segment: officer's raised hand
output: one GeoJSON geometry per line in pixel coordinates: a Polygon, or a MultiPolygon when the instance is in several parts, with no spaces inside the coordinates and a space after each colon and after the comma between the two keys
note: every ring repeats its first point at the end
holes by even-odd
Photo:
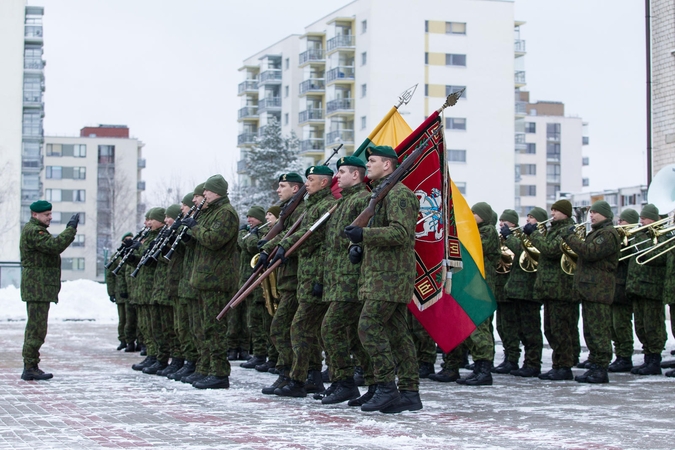
{"type": "Polygon", "coordinates": [[[79,223],[79,213],[74,213],[68,222],[67,225],[67,227],[71,227],[75,229],[77,229],[77,227],[79,223]]]}

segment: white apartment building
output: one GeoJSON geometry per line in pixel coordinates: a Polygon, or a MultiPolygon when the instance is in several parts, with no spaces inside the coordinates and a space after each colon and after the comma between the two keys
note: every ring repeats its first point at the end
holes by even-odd
{"type": "Polygon", "coordinates": [[[631,208],[635,210],[639,213],[644,205],[648,204],[647,193],[648,189],[646,185],[640,185],[638,186],[624,187],[616,189],[602,191],[567,193],[560,195],[560,198],[566,198],[572,203],[573,207],[590,207],[594,202],[603,200],[608,202],[615,216],[615,221],[624,209],[631,208]]]}
{"type": "Polygon", "coordinates": [[[80,212],[80,223],[75,240],[62,254],[62,280],[80,279],[104,280],[104,262],[118,246],[122,235],[128,232],[136,233],[141,228],[145,207],[141,202],[141,193],[145,188],[145,183],[141,179],[141,172],[146,163],[142,156],[143,143],[137,139],[129,136],[129,129],[123,125],[100,125],[96,127],[83,127],[79,137],[67,137],[45,136],[44,169],[40,175],[44,188],[44,198],[53,204],[51,233],[58,234],[64,229],[72,214],[80,212]]]}
{"type": "MultiPolygon", "coordinates": [[[[238,145],[243,156],[272,115],[281,121],[283,135],[295,132],[301,141],[302,154],[309,164],[322,159],[335,145],[344,144],[342,154],[351,154],[396,102],[399,94],[410,86],[418,84],[417,91],[408,105],[400,109],[405,119],[414,130],[434,109],[440,108],[448,94],[464,86],[465,94],[457,105],[445,111],[446,133],[451,175],[470,203],[487,200],[497,211],[513,207],[515,195],[514,169],[515,162],[514,87],[524,87],[524,70],[515,71],[515,60],[524,55],[524,43],[516,39],[514,56],[514,24],[518,32],[520,24],[514,21],[513,2],[496,0],[422,0],[413,4],[399,0],[357,0],[307,26],[302,35],[291,35],[244,60],[241,70],[238,145]]],[[[243,175],[246,169],[241,161],[237,170],[243,175]]]]}

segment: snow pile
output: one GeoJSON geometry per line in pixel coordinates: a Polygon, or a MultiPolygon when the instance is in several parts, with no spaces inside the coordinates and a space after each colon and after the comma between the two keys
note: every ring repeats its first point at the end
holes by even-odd
{"type": "MultiPolygon", "coordinates": [[[[49,317],[50,322],[74,320],[87,320],[101,322],[117,322],[117,310],[116,305],[110,302],[107,293],[106,285],[90,280],[63,281],[58,304],[50,306],[49,317]]],[[[20,289],[10,286],[0,290],[0,321],[11,321],[26,320],[26,307],[20,296],[20,289]]]]}

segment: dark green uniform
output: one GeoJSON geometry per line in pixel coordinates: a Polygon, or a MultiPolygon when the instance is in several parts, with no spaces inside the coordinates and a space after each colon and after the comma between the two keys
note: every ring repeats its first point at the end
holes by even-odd
{"type": "MultiPolygon", "coordinates": [[[[203,374],[207,374],[209,368],[199,356],[203,353],[204,337],[201,305],[199,298],[199,292],[189,284],[190,279],[193,267],[194,259],[194,241],[190,241],[186,243],[182,242],[178,245],[178,249],[183,253],[183,257],[181,277],[178,286],[179,304],[186,306],[188,320],[186,342],[183,351],[186,361],[197,362],[196,372],[203,374]]],[[[179,335],[184,334],[179,329],[179,335]]]]}
{"type": "Polygon", "coordinates": [[[68,227],[57,236],[52,236],[44,225],[35,218],[31,218],[22,231],[20,239],[20,249],[22,270],[21,283],[21,293],[22,301],[26,302],[27,316],[23,349],[22,353],[25,370],[37,366],[40,360],[40,355],[39,351],[44,342],[47,332],[48,314],[50,303],[57,303],[61,284],[61,261],[60,254],[73,242],[76,232],[76,228],[68,227]]]}
{"type": "Polygon", "coordinates": [[[663,294],[663,303],[669,305],[669,311],[671,319],[671,332],[675,337],[675,257],[675,252],[672,248],[675,244],[671,243],[668,247],[663,247],[660,249],[670,248],[666,257],[666,271],[663,294]]]}
{"type": "MultiPolygon", "coordinates": [[[[246,313],[245,322],[247,329],[246,333],[240,332],[240,336],[250,336],[253,351],[253,355],[258,356],[266,357],[269,343],[269,326],[271,322],[271,317],[266,309],[263,295],[262,288],[258,287],[247,297],[245,308],[244,304],[227,314],[235,314],[239,308],[246,313]]],[[[255,232],[248,229],[240,230],[237,241],[240,251],[240,274],[239,285],[243,286],[245,282],[249,279],[253,272],[251,265],[251,260],[258,252],[257,244],[264,233],[257,231],[257,227],[254,227],[255,232]]],[[[230,340],[229,347],[235,349],[234,344],[230,340]]],[[[248,350],[248,345],[242,348],[248,350]]],[[[231,321],[228,326],[232,325],[231,321]]]]}
{"type": "MultiPolygon", "coordinates": [[[[188,302],[187,297],[181,297],[180,283],[184,272],[183,264],[185,257],[185,246],[179,243],[169,262],[167,279],[165,285],[166,294],[172,306],[173,314],[173,322],[175,338],[172,353],[173,358],[191,361],[196,361],[197,354],[193,339],[190,333],[189,321],[188,302]]],[[[162,260],[166,260],[162,255],[162,260]]]]}
{"type": "Polygon", "coordinates": [[[135,287],[134,287],[135,279],[130,276],[133,271],[133,267],[129,264],[125,264],[123,268],[119,271],[117,276],[124,276],[127,288],[128,299],[126,299],[126,323],[124,329],[124,333],[128,344],[136,342],[137,345],[143,345],[143,339],[138,322],[138,315],[137,302],[134,296],[135,287]]]}
{"type": "Polygon", "coordinates": [[[518,334],[519,323],[518,318],[518,309],[517,302],[510,298],[506,294],[506,285],[509,281],[510,275],[518,265],[518,261],[515,258],[510,272],[505,274],[497,273],[495,277],[495,288],[494,293],[497,303],[496,320],[497,322],[496,327],[504,349],[504,359],[511,362],[518,363],[520,356],[520,342],[518,334]]]}
{"type": "Polygon", "coordinates": [[[107,269],[106,270],[106,277],[105,275],[108,296],[115,299],[118,315],[118,339],[122,344],[127,342],[125,335],[125,325],[127,320],[126,313],[126,297],[128,297],[128,290],[124,271],[120,271],[119,276],[114,275],[112,272],[116,266],[114,265],[107,269]]]}
{"type": "Polygon", "coordinates": [[[157,348],[157,360],[161,363],[167,362],[170,356],[176,356],[179,351],[174,328],[174,314],[172,301],[168,296],[166,290],[166,285],[169,277],[168,262],[160,254],[158,262],[153,262],[156,266],[154,276],[152,295],[150,302],[150,309],[151,319],[150,323],[154,341],[157,348]]]}
{"type": "Polygon", "coordinates": [[[615,272],[615,284],[614,299],[611,305],[612,323],[612,340],[614,344],[614,352],[616,356],[631,359],[634,347],[633,322],[633,308],[632,301],[627,298],[626,291],[626,281],[628,272],[629,260],[618,261],[617,269],[615,272]]]}

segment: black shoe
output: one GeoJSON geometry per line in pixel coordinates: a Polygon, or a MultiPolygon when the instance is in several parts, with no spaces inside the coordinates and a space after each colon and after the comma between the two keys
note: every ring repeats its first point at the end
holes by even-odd
{"type": "Polygon", "coordinates": [[[118,351],[125,349],[126,349],[127,345],[126,342],[122,341],[120,341],[120,343],[116,349],[118,351]]]}
{"type": "Polygon", "coordinates": [[[255,370],[259,372],[269,372],[269,369],[277,367],[276,366],[276,361],[269,360],[261,364],[255,366],[255,370]]]}
{"type": "Polygon", "coordinates": [[[535,377],[540,375],[541,373],[540,369],[538,368],[524,366],[521,368],[516,370],[512,370],[510,373],[511,375],[523,377],[535,377]]]}
{"type": "Polygon", "coordinates": [[[394,381],[384,383],[378,383],[374,394],[372,398],[361,406],[361,410],[365,412],[379,411],[397,402],[400,397],[399,392],[394,381]]]}
{"type": "Polygon", "coordinates": [[[472,378],[466,380],[465,385],[472,386],[492,385],[493,380],[491,371],[492,367],[492,362],[487,360],[481,360],[474,362],[477,368],[477,372],[476,377],[472,378]]]}
{"type": "Polygon", "coordinates": [[[675,356],[675,350],[671,350],[670,353],[672,356],[675,356]]]}
{"type": "Polygon", "coordinates": [[[279,375],[280,373],[280,371],[275,367],[270,367],[268,370],[268,372],[275,375],[279,375]]]}
{"type": "Polygon", "coordinates": [[[452,382],[458,380],[460,377],[459,371],[454,369],[443,369],[436,374],[432,374],[427,377],[431,380],[439,382],[452,382]]]}
{"type": "Polygon", "coordinates": [[[149,366],[142,369],[142,372],[146,374],[157,374],[157,372],[167,368],[168,366],[167,362],[161,362],[157,359],[153,364],[149,366]]]}
{"type": "Polygon", "coordinates": [[[385,413],[399,413],[405,411],[414,411],[421,410],[423,407],[421,400],[419,396],[419,392],[415,391],[407,391],[403,390],[405,391],[400,391],[400,396],[399,400],[384,409],[380,410],[380,412],[385,413]]]}
{"type": "Polygon", "coordinates": [[[356,399],[360,397],[360,392],[353,378],[349,378],[336,383],[338,385],[333,392],[325,397],[321,400],[322,404],[335,404],[356,399]]]}
{"type": "Polygon", "coordinates": [[[240,349],[238,349],[237,355],[237,359],[239,360],[248,361],[251,357],[248,351],[240,349]]]}
{"type": "Polygon", "coordinates": [[[325,387],[322,380],[322,373],[318,370],[309,370],[307,378],[304,384],[304,387],[307,393],[320,393],[325,391],[325,387]]]}
{"type": "Polygon", "coordinates": [[[631,358],[625,357],[621,357],[617,356],[614,362],[611,363],[608,367],[608,371],[613,373],[624,372],[630,372],[633,367],[631,358]]]}
{"type": "Polygon", "coordinates": [[[136,350],[136,344],[133,342],[130,343],[129,342],[124,350],[124,352],[135,352],[136,350]]]}
{"type": "Polygon", "coordinates": [[[354,375],[353,377],[355,382],[357,386],[365,386],[365,380],[363,368],[360,366],[355,366],[354,371],[354,375]]]}
{"type": "Polygon", "coordinates": [[[419,378],[429,378],[431,374],[432,375],[435,374],[435,368],[433,363],[424,363],[424,362],[419,364],[419,378]]]}
{"type": "Polygon", "coordinates": [[[519,366],[517,362],[515,362],[506,360],[499,366],[492,369],[491,370],[492,373],[501,374],[509,374],[513,370],[518,370],[519,366]]]}
{"type": "Polygon", "coordinates": [[[185,376],[191,375],[195,370],[196,366],[194,362],[190,361],[185,361],[182,367],[177,371],[166,375],[168,379],[173,379],[171,380],[179,381],[185,376]]]}
{"type": "Polygon", "coordinates": [[[578,376],[574,378],[576,382],[583,383],[608,383],[609,381],[607,370],[596,365],[592,364],[590,369],[582,375],[578,376]]]}
{"type": "Polygon", "coordinates": [[[322,400],[326,397],[332,394],[336,390],[339,385],[339,382],[333,382],[323,392],[319,393],[314,393],[312,396],[314,400],[322,400]]]}
{"type": "Polygon", "coordinates": [[[662,361],[660,364],[661,368],[675,368],[675,360],[670,360],[666,361],[662,361]]]}
{"type": "Polygon", "coordinates": [[[638,370],[645,368],[651,360],[651,356],[649,354],[645,354],[643,357],[643,362],[641,365],[633,367],[630,372],[633,374],[638,374],[638,370]]]}
{"type": "Polygon", "coordinates": [[[287,385],[290,381],[285,375],[281,374],[279,374],[279,376],[271,386],[262,389],[262,394],[268,395],[272,395],[274,394],[276,389],[278,388],[282,388],[287,385]]]}
{"type": "Polygon", "coordinates": [[[348,401],[348,406],[359,407],[368,402],[373,396],[376,390],[377,384],[372,384],[374,385],[369,386],[366,392],[358,398],[348,401]]]}
{"type": "Polygon", "coordinates": [[[468,370],[472,370],[472,372],[475,368],[475,363],[469,363],[471,364],[467,364],[463,367],[468,370]]]}
{"type": "Polygon", "coordinates": [[[135,352],[140,352],[144,349],[145,345],[139,342],[136,343],[135,352]]]}
{"type": "Polygon", "coordinates": [[[145,345],[141,345],[140,354],[140,356],[147,356],[147,347],[145,345]]]}
{"type": "Polygon", "coordinates": [[[591,365],[591,362],[588,360],[586,360],[577,364],[576,363],[576,367],[582,369],[590,369],[591,365]]]}
{"type": "Polygon", "coordinates": [[[26,381],[41,380],[47,380],[53,378],[53,374],[49,373],[46,373],[40,369],[36,366],[29,368],[23,370],[21,377],[21,379],[26,381]]]}
{"type": "Polygon", "coordinates": [[[671,370],[667,372],[665,374],[666,377],[675,377],[675,370],[671,370]]]}
{"type": "Polygon", "coordinates": [[[559,368],[552,371],[548,373],[548,377],[544,379],[554,381],[558,381],[573,380],[574,378],[571,368],[559,368]]]}
{"type": "Polygon", "coordinates": [[[237,349],[228,349],[227,354],[227,358],[230,362],[231,361],[237,360],[238,354],[238,353],[237,349]]]}
{"type": "Polygon", "coordinates": [[[321,378],[322,382],[330,382],[330,372],[328,368],[327,369],[321,372],[321,378]]]}
{"type": "Polygon", "coordinates": [[[201,389],[225,389],[229,388],[229,376],[219,376],[211,375],[201,380],[197,381],[192,384],[194,388],[201,389]]]}
{"type": "Polygon", "coordinates": [[[240,367],[247,369],[253,369],[257,366],[264,364],[266,361],[266,356],[255,356],[255,355],[247,361],[240,364],[240,367]]]}
{"type": "Polygon", "coordinates": [[[187,384],[192,384],[197,381],[199,381],[207,377],[206,375],[200,373],[196,371],[189,375],[187,375],[182,377],[180,381],[187,384]]]}
{"type": "MultiPolygon", "coordinates": [[[[470,366],[468,355],[469,357],[469,353],[468,350],[465,350],[462,355],[462,362],[460,363],[460,367],[468,368],[469,364],[470,366]]],[[[468,370],[473,370],[473,368],[472,368],[468,370]]]]}
{"type": "Polygon", "coordinates": [[[132,369],[138,371],[142,371],[143,369],[152,365],[156,362],[156,357],[154,356],[147,356],[142,362],[135,364],[132,365],[132,369]]]}
{"type": "Polygon", "coordinates": [[[184,359],[181,357],[172,357],[171,363],[163,370],[158,370],[155,374],[162,376],[167,376],[174,373],[178,372],[182,368],[184,364],[184,359]]]}
{"type": "Polygon", "coordinates": [[[662,359],[660,354],[652,354],[646,356],[650,356],[649,361],[646,366],[638,370],[637,373],[639,375],[661,375],[662,373],[660,364],[662,359]]]}
{"type": "Polygon", "coordinates": [[[292,397],[307,397],[307,392],[305,388],[305,384],[303,382],[295,380],[290,380],[290,382],[284,386],[280,388],[275,389],[274,394],[279,396],[292,397]]]}

